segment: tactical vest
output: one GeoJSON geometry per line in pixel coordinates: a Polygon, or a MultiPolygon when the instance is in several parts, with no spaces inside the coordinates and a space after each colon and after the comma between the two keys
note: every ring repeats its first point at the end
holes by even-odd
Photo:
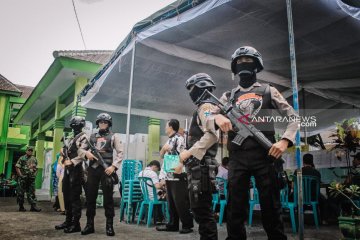
{"type": "MultiPolygon", "coordinates": [[[[113,162],[113,149],[111,145],[111,139],[114,134],[112,133],[108,133],[107,135],[103,136],[100,135],[95,133],[90,136],[90,140],[91,144],[97,148],[99,153],[100,153],[106,164],[111,165],[113,162]],[[100,138],[104,138],[105,140],[105,144],[99,149],[98,141],[100,138]]],[[[90,163],[93,162],[95,161],[90,161],[90,163]]]]}
{"type": "Polygon", "coordinates": [[[80,133],[73,138],[71,146],[68,149],[68,157],[71,159],[76,158],[78,155],[77,150],[78,152],[78,146],[77,148],[76,141],[84,134],[86,134],[82,132],[80,133]]]}
{"type": "MultiPolygon", "coordinates": [[[[204,133],[200,127],[197,120],[198,120],[198,113],[196,110],[193,115],[189,130],[188,143],[190,149],[197,141],[199,141],[204,134],[204,133]]],[[[218,147],[218,143],[216,143],[210,147],[206,152],[204,156],[204,157],[207,156],[214,158],[216,156],[218,147]]]]}
{"type": "MultiPolygon", "coordinates": [[[[258,87],[256,86],[252,89],[250,91],[244,92],[240,90],[236,91],[227,92],[226,95],[229,100],[235,109],[239,109],[236,105],[236,102],[242,95],[254,93],[258,97],[262,98],[262,104],[259,112],[255,115],[257,119],[262,119],[262,117],[267,116],[272,117],[272,109],[274,109],[271,103],[271,99],[270,84],[263,84],[258,87]]],[[[261,146],[251,137],[246,139],[240,147],[232,142],[235,136],[235,132],[231,131],[228,134],[228,150],[230,151],[242,149],[253,149],[261,146]]],[[[275,136],[274,138],[275,133],[274,122],[259,122],[255,123],[251,122],[254,126],[264,134],[271,142],[275,142],[275,136]]]]}

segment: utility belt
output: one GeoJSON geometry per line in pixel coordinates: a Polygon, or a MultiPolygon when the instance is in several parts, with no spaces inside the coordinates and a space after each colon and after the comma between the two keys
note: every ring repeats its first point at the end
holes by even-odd
{"type": "Polygon", "coordinates": [[[184,172],[179,174],[174,173],[170,172],[172,173],[167,173],[167,177],[166,181],[187,181],[187,173],[184,172]]]}
{"type": "Polygon", "coordinates": [[[188,175],[188,188],[190,192],[194,197],[197,202],[199,194],[212,193],[216,191],[215,185],[217,170],[218,163],[215,159],[211,157],[205,156],[201,161],[193,157],[189,159],[185,163],[186,168],[188,175]]]}

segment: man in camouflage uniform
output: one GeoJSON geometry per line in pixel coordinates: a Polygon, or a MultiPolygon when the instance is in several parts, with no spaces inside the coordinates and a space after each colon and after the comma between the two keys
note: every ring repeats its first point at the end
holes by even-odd
{"type": "Polygon", "coordinates": [[[30,211],[39,212],[42,210],[36,207],[36,202],[37,200],[35,194],[35,179],[37,171],[37,159],[32,155],[33,151],[33,148],[29,146],[26,151],[26,153],[24,156],[20,157],[15,166],[18,177],[17,194],[17,201],[19,205],[19,211],[25,212],[26,210],[24,207],[24,195],[26,191],[28,201],[31,206],[30,211]]]}

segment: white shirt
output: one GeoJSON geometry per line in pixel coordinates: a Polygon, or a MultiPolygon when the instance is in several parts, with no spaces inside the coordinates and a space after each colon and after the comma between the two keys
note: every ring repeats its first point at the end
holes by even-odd
{"type": "MultiPolygon", "coordinates": [[[[151,167],[147,167],[142,171],[140,172],[138,176],[141,177],[146,177],[151,178],[154,185],[158,183],[159,183],[159,178],[156,172],[151,169],[151,167]]],[[[153,187],[151,186],[147,186],[149,194],[149,196],[150,200],[154,200],[153,189],[153,187]]]]}
{"type": "Polygon", "coordinates": [[[220,177],[226,179],[227,181],[228,177],[228,169],[227,169],[221,165],[218,167],[218,173],[216,177],[220,177]]]}

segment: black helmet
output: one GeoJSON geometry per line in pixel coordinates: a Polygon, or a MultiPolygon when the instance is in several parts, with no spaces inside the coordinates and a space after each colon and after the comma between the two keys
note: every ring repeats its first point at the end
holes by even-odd
{"type": "Polygon", "coordinates": [[[73,129],[83,128],[85,125],[85,118],[83,117],[77,116],[75,116],[71,118],[70,123],[70,127],[73,129]]]}
{"type": "Polygon", "coordinates": [[[192,86],[196,85],[195,86],[201,89],[204,88],[211,88],[213,91],[216,87],[216,86],[214,82],[210,76],[208,74],[204,73],[197,73],[186,80],[186,85],[187,90],[190,90],[192,86]]]}
{"type": "Polygon", "coordinates": [[[101,113],[97,116],[96,121],[96,125],[98,126],[100,121],[107,121],[109,125],[110,128],[112,125],[112,117],[107,113],[101,113]]]}
{"type": "Polygon", "coordinates": [[[231,69],[234,74],[238,74],[236,72],[236,65],[237,59],[241,56],[248,56],[253,58],[254,59],[257,66],[256,70],[255,70],[257,73],[263,70],[264,66],[263,67],[263,62],[261,54],[254,48],[249,46],[243,46],[237,49],[236,49],[232,56],[231,69]]]}
{"type": "Polygon", "coordinates": [[[189,93],[190,96],[193,102],[197,105],[201,103],[201,96],[205,90],[206,89],[207,89],[211,92],[216,88],[215,84],[211,77],[207,74],[203,73],[199,73],[192,76],[188,79],[187,78],[185,87],[189,90],[194,86],[195,86],[189,93]]]}

